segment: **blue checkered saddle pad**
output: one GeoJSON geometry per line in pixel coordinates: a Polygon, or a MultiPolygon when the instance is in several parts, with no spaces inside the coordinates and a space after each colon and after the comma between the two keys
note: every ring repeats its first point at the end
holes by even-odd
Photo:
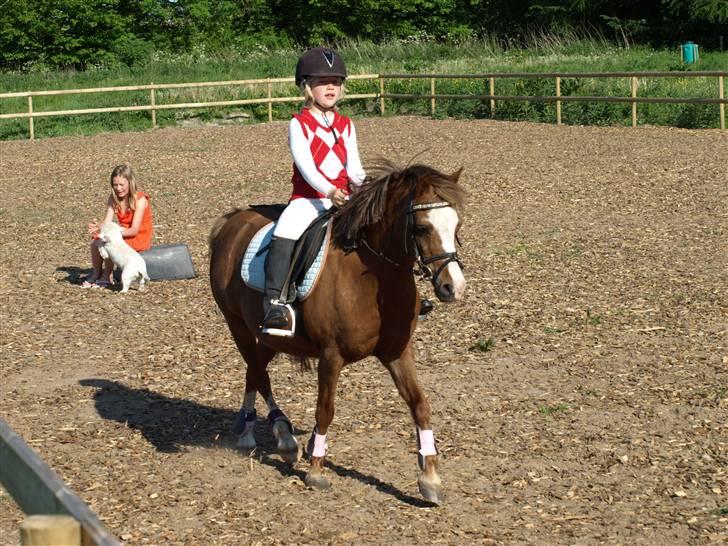
{"type": "MultiPolygon", "coordinates": [[[[241,277],[246,285],[258,291],[263,292],[265,280],[264,266],[275,225],[275,223],[269,223],[258,231],[251,240],[243,258],[241,268],[241,277]]],[[[313,288],[324,263],[329,245],[330,233],[331,229],[329,225],[323,242],[312,264],[305,273],[301,282],[297,283],[296,290],[297,300],[304,300],[309,294],[313,288]]]]}

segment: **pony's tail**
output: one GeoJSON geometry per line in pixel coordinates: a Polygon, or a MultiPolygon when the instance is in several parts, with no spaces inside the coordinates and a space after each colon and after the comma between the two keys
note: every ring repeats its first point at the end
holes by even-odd
{"type": "Polygon", "coordinates": [[[298,359],[300,364],[300,368],[302,372],[306,372],[310,371],[315,368],[314,367],[315,360],[307,357],[299,357],[298,359]]]}

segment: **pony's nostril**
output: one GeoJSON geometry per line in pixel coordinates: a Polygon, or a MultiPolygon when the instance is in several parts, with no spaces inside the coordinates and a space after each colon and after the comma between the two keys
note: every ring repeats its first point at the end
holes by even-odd
{"type": "Polygon", "coordinates": [[[440,296],[443,300],[447,301],[451,300],[454,296],[454,290],[452,285],[448,283],[445,283],[440,286],[439,293],[440,291],[440,296]]]}

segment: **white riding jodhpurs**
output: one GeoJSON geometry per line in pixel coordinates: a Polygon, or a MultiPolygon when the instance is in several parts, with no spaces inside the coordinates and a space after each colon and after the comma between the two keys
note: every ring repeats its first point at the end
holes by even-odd
{"type": "Polygon", "coordinates": [[[298,198],[291,201],[284,210],[277,222],[273,235],[278,238],[284,238],[297,240],[302,234],[312,221],[322,214],[332,206],[332,202],[329,198],[317,199],[298,198]]]}

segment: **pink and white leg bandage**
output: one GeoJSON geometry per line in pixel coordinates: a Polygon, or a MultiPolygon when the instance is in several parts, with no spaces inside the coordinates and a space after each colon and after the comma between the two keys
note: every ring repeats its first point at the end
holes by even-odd
{"type": "Polygon", "coordinates": [[[437,455],[437,451],[435,446],[434,435],[433,430],[422,430],[417,428],[420,449],[419,450],[420,455],[424,456],[437,455]]]}
{"type": "Polygon", "coordinates": [[[312,456],[317,457],[323,457],[326,455],[327,445],[326,441],[327,435],[321,435],[315,432],[314,433],[314,444],[313,449],[312,456]]]}

